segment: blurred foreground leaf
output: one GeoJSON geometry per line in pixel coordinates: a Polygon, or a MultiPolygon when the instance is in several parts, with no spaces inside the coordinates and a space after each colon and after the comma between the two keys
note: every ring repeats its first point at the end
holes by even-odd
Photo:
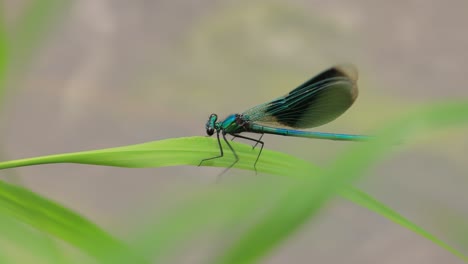
{"type": "MultiPolygon", "coordinates": [[[[135,263],[146,263],[132,254],[130,249],[121,242],[107,233],[91,222],[70,210],[44,198],[24,188],[8,184],[0,181],[0,214],[14,217],[26,223],[47,234],[61,239],[67,242],[104,263],[111,263],[109,260],[113,259],[112,255],[116,252],[123,253],[135,263]]],[[[43,245],[43,242],[37,243],[36,247],[43,245]]]]}
{"type": "Polygon", "coordinates": [[[4,95],[6,81],[7,77],[8,65],[8,41],[7,36],[2,19],[0,17],[0,102],[4,101],[2,99],[4,95]]]}
{"type": "MultiPolygon", "coordinates": [[[[265,149],[257,165],[257,171],[286,176],[274,182],[261,182],[237,188],[225,188],[218,186],[187,201],[142,228],[142,234],[136,238],[135,247],[145,259],[161,260],[185,242],[209,228],[218,225],[229,231],[249,219],[248,225],[230,236],[233,240],[216,251],[214,263],[252,263],[269,253],[281,242],[314,216],[327,200],[337,193],[348,199],[377,213],[427,238],[462,259],[467,260],[466,256],[371,197],[349,185],[374,164],[390,153],[396,142],[401,142],[421,133],[427,133],[452,126],[468,124],[468,101],[435,105],[408,115],[376,133],[371,142],[353,145],[327,169],[322,170],[304,161],[288,155],[265,149]]],[[[216,139],[203,137],[191,137],[165,140],[114,148],[55,155],[1,162],[0,169],[51,163],[76,163],[137,168],[182,165],[198,165],[201,159],[214,156],[219,153],[216,139]]],[[[0,209],[46,232],[62,238],[86,252],[99,256],[102,248],[88,248],[86,241],[103,241],[105,251],[116,249],[114,263],[127,263],[132,255],[118,249],[121,245],[92,224],[54,204],[16,187],[6,185],[1,192],[2,205],[0,209]],[[51,220],[58,219],[59,227],[53,225],[51,220]],[[35,214],[44,215],[36,219],[35,214]]],[[[252,170],[257,153],[250,146],[233,142],[233,146],[239,155],[241,161],[234,167],[252,170]]],[[[232,154],[226,151],[226,157],[206,162],[202,165],[228,167],[233,161],[232,154]]]]}
{"type": "Polygon", "coordinates": [[[422,133],[432,133],[437,130],[455,126],[466,125],[468,121],[468,102],[463,102],[443,103],[429,106],[416,112],[409,114],[402,119],[391,124],[375,134],[375,139],[365,144],[354,144],[323,173],[316,177],[311,177],[296,185],[291,187],[286,197],[274,207],[261,219],[241,236],[227,251],[222,253],[216,263],[252,263],[269,252],[280,242],[316,214],[319,208],[336,192],[344,189],[350,197],[361,205],[384,216],[389,219],[427,238],[467,262],[468,257],[435,237],[428,232],[400,216],[371,197],[362,193],[352,192],[347,188],[350,183],[365,173],[368,168],[390,153],[396,142],[402,142],[407,139],[422,133]]]}
{"type": "Polygon", "coordinates": [[[15,22],[11,32],[12,32],[10,40],[13,45],[12,56],[15,57],[15,68],[19,66],[24,66],[36,52],[50,31],[60,24],[60,16],[63,16],[67,6],[69,5],[70,1],[66,0],[34,0],[28,2],[23,13],[15,22]]]}

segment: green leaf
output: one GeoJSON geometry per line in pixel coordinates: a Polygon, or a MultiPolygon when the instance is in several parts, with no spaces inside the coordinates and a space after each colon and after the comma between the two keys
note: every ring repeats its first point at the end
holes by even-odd
{"type": "MultiPolygon", "coordinates": [[[[114,148],[61,154],[16,160],[10,161],[0,162],[0,169],[4,169],[25,166],[53,163],[73,163],[136,168],[188,165],[198,166],[201,160],[219,155],[219,148],[215,139],[204,137],[191,137],[187,138],[178,138],[156,141],[140,144],[114,148]]],[[[264,149],[257,165],[257,171],[279,175],[288,175],[290,171],[306,171],[309,177],[315,171],[321,171],[318,167],[314,166],[307,162],[282,153],[264,149]]],[[[244,169],[252,170],[256,158],[258,154],[258,149],[253,150],[250,146],[240,143],[232,142],[232,144],[238,154],[242,157],[234,167],[244,169]]],[[[225,157],[206,161],[201,164],[205,166],[227,167],[233,163],[234,159],[233,155],[229,151],[225,151],[225,157]]],[[[224,148],[229,149],[225,144],[224,148]]]]}
{"type": "MultiPolygon", "coordinates": [[[[406,219],[368,195],[348,185],[363,174],[367,168],[387,155],[394,146],[393,142],[400,142],[411,136],[444,128],[468,123],[468,102],[434,105],[416,113],[410,114],[377,133],[371,142],[354,145],[335,162],[329,169],[323,170],[304,161],[288,155],[268,150],[264,150],[257,166],[258,171],[285,176],[281,182],[260,182],[249,187],[244,186],[232,189],[224,189],[217,186],[214,191],[205,193],[162,216],[152,225],[144,228],[144,235],[140,236],[137,248],[142,256],[163,259],[166,254],[187,240],[219,221],[233,227],[241,220],[255,218],[252,222],[235,236],[235,240],[227,245],[227,249],[219,251],[214,263],[252,263],[264,256],[317,213],[320,208],[336,193],[369,209],[429,239],[465,261],[465,256],[420,227],[406,219]]],[[[200,137],[163,140],[135,145],[107,149],[55,155],[1,162],[0,169],[49,163],[75,163],[127,167],[153,167],[183,165],[198,165],[201,159],[212,157],[219,154],[216,139],[200,137]]],[[[258,153],[249,146],[237,143],[232,143],[241,160],[234,167],[251,170],[258,153]]],[[[233,155],[226,150],[225,157],[204,162],[203,166],[229,166],[233,160],[233,155]]],[[[37,204],[31,198],[27,206],[52,208],[52,205],[37,204]]],[[[115,258],[124,264],[127,260],[125,252],[121,257],[117,251],[115,258]]],[[[33,222],[38,228],[43,228],[41,222],[33,222]]],[[[21,212],[19,218],[23,218],[28,212],[21,212]]],[[[25,194],[12,194],[21,198],[25,194]]],[[[71,225],[81,225],[71,220],[71,225]]]]}
{"type": "MultiPolygon", "coordinates": [[[[68,210],[58,205],[19,187],[1,183],[0,188],[0,209],[33,226],[42,231],[62,239],[102,261],[113,263],[120,261],[124,263],[134,262],[134,255],[130,253],[121,245],[110,236],[96,226],[68,210]],[[106,253],[111,252],[115,255],[111,258],[106,253]],[[109,261],[109,258],[115,261],[109,261]]],[[[152,167],[182,165],[198,165],[201,159],[215,156],[220,153],[215,139],[203,137],[188,138],[170,139],[122,147],[38,157],[4,162],[0,162],[0,169],[51,163],[75,163],[127,167],[152,167]]],[[[281,153],[265,150],[257,166],[259,171],[286,175],[289,171],[301,168],[309,174],[320,170],[304,161],[281,153]]],[[[237,152],[242,158],[236,166],[237,168],[252,169],[259,150],[253,150],[250,146],[233,142],[237,152]]],[[[225,158],[207,161],[203,165],[228,167],[234,159],[231,153],[227,153],[225,158]]]]}
{"type": "Polygon", "coordinates": [[[468,257],[463,254],[427,231],[413,223],[396,212],[387,206],[381,203],[374,198],[367,194],[359,190],[352,188],[346,189],[342,192],[346,193],[345,195],[349,200],[366,208],[377,213],[394,222],[422,236],[448,251],[449,252],[463,260],[468,261],[468,257]]]}
{"type": "Polygon", "coordinates": [[[91,222],[75,213],[24,188],[8,184],[0,181],[0,214],[14,217],[32,226],[45,233],[59,238],[67,242],[103,262],[108,261],[113,258],[112,254],[119,252],[125,253],[127,257],[132,256],[134,263],[146,263],[135,256],[127,246],[91,222]]]}
{"type": "Polygon", "coordinates": [[[70,2],[66,0],[34,0],[28,2],[24,13],[14,24],[10,40],[14,45],[15,66],[22,66],[29,61],[47,34],[51,29],[59,24],[58,17],[65,14],[63,12],[70,2]]]}
{"type": "Polygon", "coordinates": [[[44,234],[23,225],[7,214],[2,211],[0,213],[0,232],[2,235],[0,239],[1,242],[8,242],[7,246],[0,248],[0,263],[18,263],[20,262],[25,263],[31,261],[31,256],[34,256],[35,262],[38,263],[67,263],[63,254],[57,247],[55,243],[44,234]],[[10,250],[13,246],[16,250],[10,250]]]}
{"type": "Polygon", "coordinates": [[[3,102],[3,98],[5,90],[5,86],[7,77],[8,67],[8,41],[7,36],[2,19],[0,17],[0,102],[3,102]]]}
{"type": "MultiPolygon", "coordinates": [[[[423,133],[427,133],[452,126],[466,125],[468,121],[468,102],[456,102],[454,103],[443,103],[425,108],[417,112],[410,114],[376,133],[374,140],[365,144],[355,144],[332,164],[329,169],[319,176],[306,179],[300,184],[291,188],[288,196],[274,207],[268,213],[249,229],[225,252],[214,262],[219,263],[252,263],[269,252],[282,241],[318,212],[327,199],[331,198],[335,192],[348,188],[349,184],[363,174],[372,165],[389,153],[395,142],[400,142],[409,137],[423,133]]],[[[360,204],[421,235],[448,250],[458,257],[467,262],[468,258],[464,255],[421,228],[400,216],[368,195],[354,192],[349,193],[349,188],[347,195],[360,204]]]]}

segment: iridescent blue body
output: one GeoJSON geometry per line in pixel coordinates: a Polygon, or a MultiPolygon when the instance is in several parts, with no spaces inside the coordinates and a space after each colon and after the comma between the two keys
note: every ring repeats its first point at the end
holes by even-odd
{"type": "Polygon", "coordinates": [[[353,103],[358,96],[357,81],[357,70],[351,65],[344,65],[331,68],[314,77],[287,94],[272,101],[252,108],[241,114],[232,114],[219,123],[217,114],[211,114],[206,124],[206,132],[209,137],[216,132],[221,155],[202,160],[200,165],[207,160],[223,157],[223,151],[219,136],[221,135],[236,158],[229,170],[238,160],[238,156],[226,138],[226,134],[256,142],[255,146],[260,143],[261,147],[255,163],[254,168],[259,158],[265,142],[261,141],[263,134],[271,134],[287,136],[323,139],[347,141],[363,141],[369,138],[368,136],[360,135],[329,133],[299,130],[298,129],[315,127],[325,124],[335,119],[346,111],[353,103]],[[261,134],[260,140],[240,135],[243,131],[261,134]]]}

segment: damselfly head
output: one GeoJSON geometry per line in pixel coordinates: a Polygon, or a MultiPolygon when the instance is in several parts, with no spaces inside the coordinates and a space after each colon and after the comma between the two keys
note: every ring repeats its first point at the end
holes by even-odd
{"type": "Polygon", "coordinates": [[[206,132],[208,136],[212,136],[213,135],[215,130],[215,126],[217,119],[218,118],[216,114],[212,113],[214,114],[211,114],[207,122],[205,128],[206,126],[206,132]]]}

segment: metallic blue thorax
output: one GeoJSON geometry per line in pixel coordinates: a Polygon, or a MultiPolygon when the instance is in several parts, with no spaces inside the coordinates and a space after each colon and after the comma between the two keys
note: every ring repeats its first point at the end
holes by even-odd
{"type": "Polygon", "coordinates": [[[224,133],[228,134],[232,134],[239,133],[245,131],[245,129],[243,126],[244,121],[243,121],[241,116],[238,114],[233,114],[231,115],[230,115],[224,120],[220,123],[220,129],[224,131],[224,133]]]}

